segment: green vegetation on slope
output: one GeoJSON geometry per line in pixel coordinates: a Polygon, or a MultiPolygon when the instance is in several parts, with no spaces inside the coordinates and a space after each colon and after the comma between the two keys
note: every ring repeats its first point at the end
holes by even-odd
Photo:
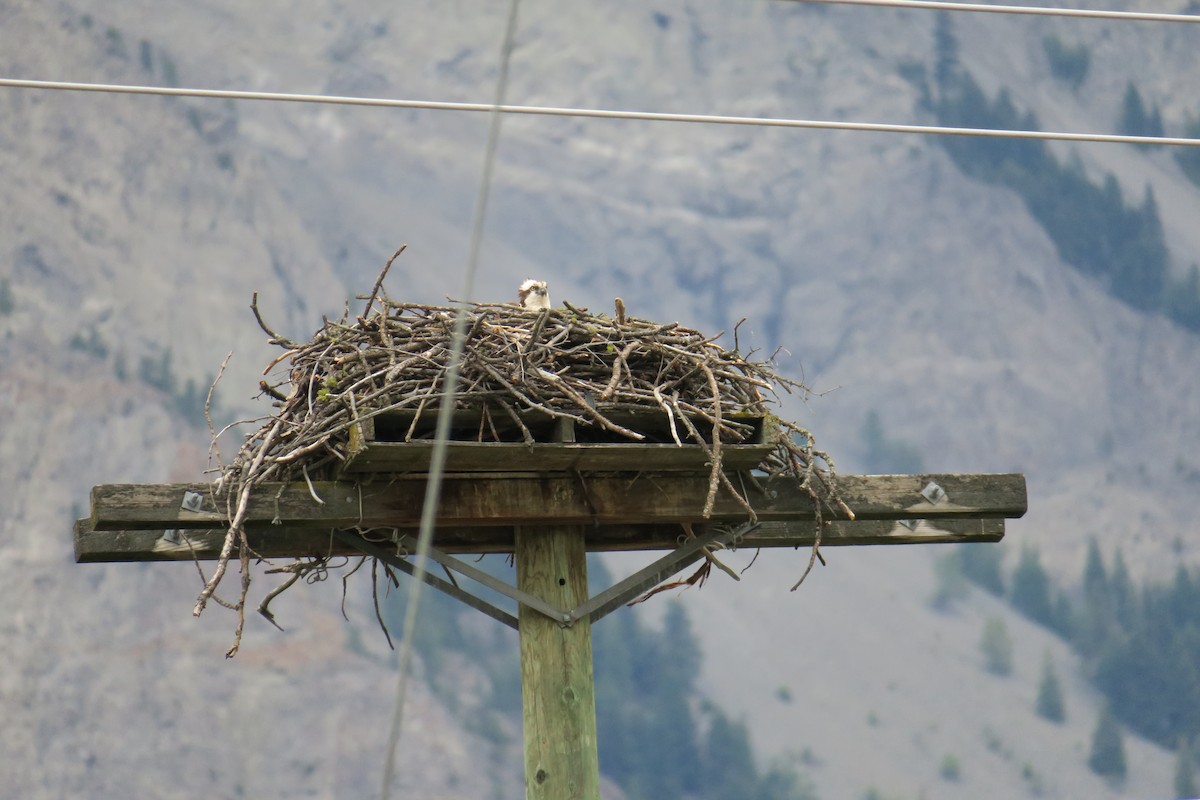
{"type": "MultiPolygon", "coordinates": [[[[1133,730],[1169,749],[1200,739],[1200,575],[1179,564],[1172,582],[1134,586],[1118,549],[1109,568],[1095,542],[1091,542],[1080,585],[1068,591],[1056,585],[1042,567],[1035,549],[1024,549],[1010,582],[1009,601],[1017,611],[1061,635],[1082,658],[1090,678],[1110,703],[1113,717],[1133,730]]],[[[979,584],[977,576],[962,567],[979,559],[966,555],[977,548],[996,548],[990,545],[963,545],[951,556],[967,578],[979,584]]],[[[1045,717],[1053,719],[1053,703],[1047,703],[1045,717]]],[[[992,592],[994,585],[990,581],[982,586],[992,592]]]]}
{"type": "Polygon", "coordinates": [[[1052,74],[1055,78],[1068,84],[1073,90],[1077,90],[1086,79],[1090,65],[1090,50],[1085,44],[1068,45],[1056,36],[1048,35],[1043,38],[1043,46],[1052,74]]]}
{"type": "MultiPolygon", "coordinates": [[[[1078,160],[1060,162],[1042,140],[947,135],[939,140],[964,175],[1014,190],[1023,200],[1032,217],[1042,226],[1066,263],[1101,282],[1111,295],[1138,310],[1163,314],[1190,330],[1200,331],[1200,277],[1194,268],[1184,280],[1174,280],[1169,273],[1170,260],[1154,194],[1147,185],[1139,203],[1127,202],[1115,177],[1110,173],[1099,183],[1092,181],[1078,160]]],[[[924,71],[907,64],[901,73],[921,87],[925,104],[941,125],[974,128],[1039,130],[1038,119],[1030,112],[1021,113],[1006,89],[990,99],[959,60],[958,45],[948,14],[938,14],[935,30],[935,58],[932,85],[924,78],[924,71]]],[[[1120,125],[1127,131],[1142,134],[1162,134],[1162,123],[1156,107],[1148,111],[1132,84],[1125,94],[1120,125]]]]}
{"type": "Polygon", "coordinates": [[[1064,722],[1066,718],[1065,705],[1062,689],[1049,654],[1047,652],[1043,665],[1043,670],[1035,706],[1038,715],[1051,722],[1060,723],[1064,722]]]}

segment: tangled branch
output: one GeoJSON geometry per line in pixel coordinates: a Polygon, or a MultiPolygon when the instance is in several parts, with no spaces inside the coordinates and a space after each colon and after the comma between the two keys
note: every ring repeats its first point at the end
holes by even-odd
{"type": "MultiPolygon", "coordinates": [[[[700,445],[710,463],[709,490],[702,516],[710,516],[718,493],[727,491],[755,519],[753,505],[722,468],[722,447],[748,442],[756,430],[747,419],[768,414],[781,392],[808,394],[807,386],[776,374],[769,362],[756,362],[717,344],[717,339],[675,323],[664,324],[629,316],[619,301],[615,318],[571,306],[535,312],[510,304],[469,303],[435,306],[391,301],[383,290],[383,277],[403,247],[390,260],[368,296],[362,316],[325,321],[308,342],[296,342],[273,331],[259,313],[256,295],[250,307],[261,328],[282,351],[264,370],[260,388],[275,410],[246,440],[230,463],[222,466],[213,492],[225,505],[230,526],[216,565],[197,599],[193,614],[201,614],[235,558],[242,571],[236,640],[228,655],[236,654],[244,621],[251,552],[244,527],[250,497],[264,482],[305,480],[312,491],[312,476],[328,475],[349,457],[351,427],[384,413],[405,412],[405,442],[428,436],[445,392],[455,314],[468,315],[455,408],[478,412],[477,441],[534,441],[530,420],[571,421],[579,430],[603,431],[610,437],[640,442],[646,435],[628,424],[628,410],[662,412],[674,443],[700,445]]],[[[818,554],[822,509],[833,508],[852,516],[837,498],[834,464],[827,454],[815,448],[811,433],[795,424],[783,423],[786,434],[760,467],[769,480],[792,479],[810,496],[817,514],[818,535],[805,577],[818,554]]],[[[304,576],[325,570],[323,561],[284,569],[290,577],[265,598],[259,610],[275,625],[268,603],[304,576]]],[[[723,566],[708,552],[704,567],[723,566]]]]}

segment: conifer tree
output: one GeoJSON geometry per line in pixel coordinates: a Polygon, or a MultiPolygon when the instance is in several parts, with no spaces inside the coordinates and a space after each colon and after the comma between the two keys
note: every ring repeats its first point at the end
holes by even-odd
{"type": "Polygon", "coordinates": [[[1200,331],[1200,266],[1193,263],[1183,279],[1177,282],[1169,297],[1169,314],[1172,319],[1189,330],[1200,331]]]}
{"type": "Polygon", "coordinates": [[[1195,774],[1194,751],[1186,739],[1181,739],[1177,748],[1177,757],[1174,781],[1174,796],[1181,799],[1188,798],[1195,798],[1200,796],[1200,786],[1198,786],[1195,774]]]}
{"type": "Polygon", "coordinates": [[[1155,310],[1161,308],[1169,257],[1163,236],[1163,231],[1153,190],[1147,184],[1141,208],[1128,219],[1131,227],[1130,235],[1120,242],[1114,257],[1111,279],[1113,292],[1120,298],[1134,307],[1143,310],[1155,310]]]}
{"type": "Polygon", "coordinates": [[[1031,547],[1023,547],[1020,558],[1012,577],[1011,599],[1015,608],[1030,619],[1048,627],[1053,627],[1054,618],[1050,592],[1049,578],[1041,565],[1037,550],[1031,547]]]}
{"type": "Polygon", "coordinates": [[[934,78],[939,93],[947,92],[960,75],[959,46],[957,38],[953,30],[953,24],[949,13],[939,12],[935,18],[934,38],[935,54],[935,63],[934,78]]]}
{"type": "Polygon", "coordinates": [[[1092,536],[1089,540],[1083,577],[1083,588],[1086,599],[1090,603],[1107,595],[1108,591],[1108,578],[1102,555],[1096,539],[1092,536]]]}
{"type": "Polygon", "coordinates": [[[1066,45],[1056,36],[1046,36],[1043,40],[1043,47],[1048,59],[1052,74],[1058,79],[1068,83],[1073,90],[1078,90],[1086,78],[1090,62],[1090,52],[1085,44],[1070,46],[1066,45]]]}
{"type": "MultiPolygon", "coordinates": [[[[1175,155],[1177,161],[1187,177],[1195,184],[1200,185],[1200,148],[1185,147],[1178,149],[1186,152],[1180,152],[1175,155]]],[[[1184,128],[1183,135],[1189,138],[1195,138],[1200,137],[1200,118],[1189,116],[1184,128]]]]}
{"type": "Polygon", "coordinates": [[[1093,734],[1091,750],[1088,761],[1089,768],[1095,773],[1104,777],[1115,779],[1123,779],[1126,775],[1126,763],[1122,733],[1110,707],[1106,704],[1099,717],[1093,734]]]}
{"type": "Polygon", "coordinates": [[[4,278],[0,280],[0,316],[11,314],[15,307],[14,300],[9,280],[10,279],[4,278]]]}
{"type": "Polygon", "coordinates": [[[754,798],[758,782],[746,727],[743,723],[732,720],[719,711],[714,710],[706,741],[702,768],[706,796],[731,800],[750,800],[754,798]]]}
{"type": "Polygon", "coordinates": [[[1120,116],[1118,123],[1118,128],[1122,134],[1131,135],[1144,135],[1148,122],[1148,118],[1143,101],[1139,92],[1132,82],[1128,82],[1122,101],[1120,116]]]}
{"type": "Polygon", "coordinates": [[[1111,594],[1110,582],[1097,541],[1093,537],[1089,542],[1083,577],[1083,602],[1074,625],[1073,640],[1077,648],[1084,654],[1091,655],[1098,650],[1112,624],[1113,601],[1111,594]]]}
{"type": "Polygon", "coordinates": [[[1065,709],[1061,685],[1057,677],[1049,652],[1047,652],[1044,660],[1042,676],[1037,697],[1036,706],[1037,713],[1043,718],[1056,723],[1062,723],[1065,719],[1065,709]]]}
{"type": "Polygon", "coordinates": [[[1128,625],[1133,616],[1134,591],[1127,567],[1120,548],[1115,553],[1114,564],[1110,581],[1112,602],[1116,619],[1121,625],[1128,625]]]}
{"type": "Polygon", "coordinates": [[[985,623],[981,643],[981,650],[984,657],[985,668],[988,672],[1000,676],[1007,676],[1011,674],[1013,669],[1013,647],[1003,620],[998,617],[991,617],[985,623]]]}

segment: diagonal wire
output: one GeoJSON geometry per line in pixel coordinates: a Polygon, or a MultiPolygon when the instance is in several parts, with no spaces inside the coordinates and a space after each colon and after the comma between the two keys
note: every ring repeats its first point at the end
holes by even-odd
{"type": "MultiPolygon", "coordinates": [[[[440,497],[452,416],[458,389],[459,370],[465,345],[467,308],[461,304],[455,316],[444,392],[439,409],[427,485],[420,522],[419,534],[403,629],[404,633],[399,655],[397,692],[392,722],[388,738],[381,797],[389,800],[395,772],[396,752],[400,738],[414,652],[415,631],[421,593],[424,586],[437,508],[440,497]]],[[[468,303],[474,295],[474,287],[502,116],[501,110],[507,89],[509,65],[513,49],[519,0],[511,0],[500,57],[500,65],[494,101],[491,107],[479,189],[474,209],[469,251],[462,297],[468,303]]]]}
{"type": "Polygon", "coordinates": [[[1052,8],[1031,6],[999,5],[969,2],[947,2],[943,0],[791,0],[795,2],[871,6],[878,7],[924,9],[933,10],[1052,16],[1114,20],[1195,23],[1200,22],[1200,15],[1153,12],[1116,11],[1085,9],[1052,8]]]}
{"type": "Polygon", "coordinates": [[[521,115],[550,116],[705,124],[733,125],[929,135],[948,135],[1150,145],[1200,146],[1200,139],[1194,138],[956,127],[903,124],[676,113],[478,103],[223,90],[187,89],[164,87],[78,83],[0,78],[0,87],[176,96],[400,108],[521,115]]]}

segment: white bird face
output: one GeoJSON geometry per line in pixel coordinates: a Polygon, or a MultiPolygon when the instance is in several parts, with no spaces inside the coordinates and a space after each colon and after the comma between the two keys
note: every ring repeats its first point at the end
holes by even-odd
{"type": "Polygon", "coordinates": [[[531,310],[543,310],[551,308],[551,304],[548,292],[547,282],[530,278],[523,282],[518,289],[518,302],[523,308],[531,310]]]}

